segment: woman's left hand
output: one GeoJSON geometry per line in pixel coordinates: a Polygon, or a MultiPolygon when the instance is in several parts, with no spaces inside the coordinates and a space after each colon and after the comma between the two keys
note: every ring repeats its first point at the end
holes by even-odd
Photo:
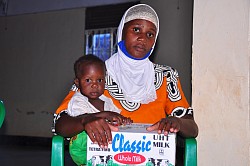
{"type": "Polygon", "coordinates": [[[121,125],[125,125],[130,124],[133,122],[129,117],[125,117],[118,113],[109,111],[104,111],[102,112],[96,113],[97,116],[102,118],[106,120],[109,124],[117,126],[121,125]]]}
{"type": "Polygon", "coordinates": [[[158,122],[147,128],[148,131],[152,131],[157,130],[157,131],[159,134],[163,133],[164,135],[168,135],[169,131],[170,132],[176,133],[180,131],[181,125],[182,122],[181,122],[180,118],[175,117],[171,116],[170,116],[166,118],[163,118],[158,122]]]}

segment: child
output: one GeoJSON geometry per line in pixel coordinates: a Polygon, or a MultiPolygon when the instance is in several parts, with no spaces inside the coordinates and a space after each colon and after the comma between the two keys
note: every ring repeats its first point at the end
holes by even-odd
{"type": "MultiPolygon", "coordinates": [[[[75,117],[80,116],[86,114],[93,114],[93,116],[105,119],[107,121],[111,124],[116,125],[126,124],[131,123],[131,118],[126,118],[120,114],[120,110],[114,105],[111,99],[103,95],[104,90],[105,86],[105,78],[106,72],[105,63],[101,59],[91,54],[90,55],[86,55],[79,58],[74,64],[75,78],[74,82],[79,90],[73,96],[69,102],[67,111],[68,115],[75,117]]],[[[87,136],[85,132],[83,132],[71,138],[69,148],[71,156],[74,162],[78,165],[86,164],[86,142],[87,136]]],[[[108,147],[103,147],[101,144],[101,148],[106,148],[108,147]]]]}

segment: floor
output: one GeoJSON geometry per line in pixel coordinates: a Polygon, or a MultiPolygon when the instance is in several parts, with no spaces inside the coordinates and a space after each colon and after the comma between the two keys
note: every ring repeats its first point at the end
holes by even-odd
{"type": "MultiPolygon", "coordinates": [[[[17,165],[22,166],[48,166],[50,165],[51,153],[50,139],[44,140],[39,143],[38,140],[36,140],[29,138],[18,138],[14,139],[15,141],[14,140],[13,142],[13,138],[2,138],[1,136],[0,141],[1,141],[0,146],[0,165],[3,166],[17,165]]],[[[65,152],[65,166],[76,166],[71,159],[68,152],[67,148],[65,147],[66,151],[65,152]]]]}

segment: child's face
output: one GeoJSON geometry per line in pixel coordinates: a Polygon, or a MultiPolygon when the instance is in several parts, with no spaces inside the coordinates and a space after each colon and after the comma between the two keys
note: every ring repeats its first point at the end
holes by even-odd
{"type": "Polygon", "coordinates": [[[125,41],[125,45],[127,50],[130,55],[136,58],[143,58],[150,50],[153,46],[155,42],[155,39],[157,30],[155,26],[152,22],[145,20],[141,19],[137,19],[128,22],[124,25],[123,32],[123,40],[125,41]]]}
{"type": "Polygon", "coordinates": [[[90,99],[96,99],[103,94],[105,85],[105,70],[102,65],[95,63],[91,64],[82,64],[81,67],[80,72],[81,70],[81,75],[76,78],[75,81],[76,86],[79,88],[82,94],[90,99]]]}

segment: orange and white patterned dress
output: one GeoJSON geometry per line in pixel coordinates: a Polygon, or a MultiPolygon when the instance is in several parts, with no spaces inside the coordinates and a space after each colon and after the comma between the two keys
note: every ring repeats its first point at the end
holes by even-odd
{"type": "MultiPolygon", "coordinates": [[[[130,117],[135,123],[148,123],[153,124],[157,122],[161,119],[169,115],[179,117],[181,117],[188,114],[193,116],[193,109],[190,107],[182,90],[179,78],[178,73],[175,69],[168,66],[162,65],[154,64],[155,78],[154,83],[156,90],[157,96],[156,100],[147,104],[143,104],[130,102],[127,102],[124,98],[122,91],[109,75],[106,76],[106,83],[105,88],[104,95],[112,99],[114,104],[121,110],[121,114],[126,117],[130,117]]],[[[71,98],[78,89],[73,84],[72,88],[59,107],[56,111],[54,118],[54,124],[60,116],[61,113],[67,113],[67,109],[68,103],[71,98]]]]}

